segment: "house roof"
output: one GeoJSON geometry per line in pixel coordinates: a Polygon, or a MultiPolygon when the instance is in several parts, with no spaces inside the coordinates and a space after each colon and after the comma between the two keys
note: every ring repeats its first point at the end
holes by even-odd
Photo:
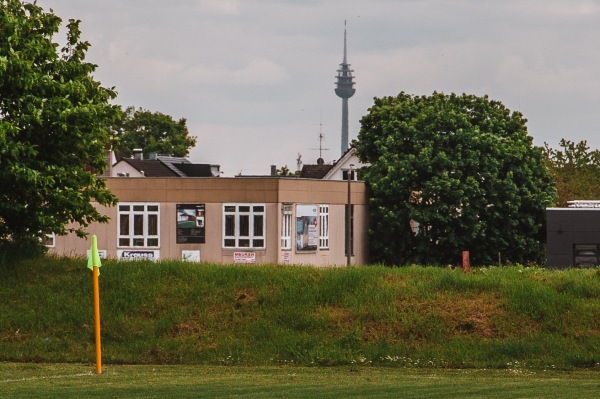
{"type": "Polygon", "coordinates": [[[187,164],[192,164],[188,159],[181,157],[164,156],[158,155],[157,157],[158,161],[162,162],[165,166],[169,168],[172,172],[181,177],[186,177],[186,173],[184,173],[182,169],[180,169],[178,165],[187,164]]]}
{"type": "Polygon", "coordinates": [[[122,158],[121,160],[129,164],[134,168],[139,171],[143,173],[145,177],[177,177],[178,175],[160,161],[156,160],[144,160],[132,158],[122,158]]]}
{"type": "Polygon", "coordinates": [[[322,178],[327,180],[332,179],[334,175],[338,173],[341,170],[347,169],[354,158],[354,165],[353,169],[357,170],[364,166],[368,166],[370,164],[364,164],[360,161],[356,155],[356,150],[354,146],[351,146],[333,165],[332,169],[326,173],[327,174],[322,178]]]}
{"type": "Polygon", "coordinates": [[[183,176],[192,177],[219,177],[212,174],[212,165],[208,164],[179,163],[181,164],[172,164],[185,175],[183,176]]]}
{"type": "Polygon", "coordinates": [[[333,166],[334,165],[328,165],[322,164],[324,165],[303,165],[300,175],[301,178],[305,178],[322,179],[333,166]]]}

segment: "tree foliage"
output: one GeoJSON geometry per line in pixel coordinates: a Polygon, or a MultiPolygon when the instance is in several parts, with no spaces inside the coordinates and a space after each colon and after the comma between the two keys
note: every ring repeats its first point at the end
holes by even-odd
{"type": "Polygon", "coordinates": [[[417,97],[402,93],[395,97],[376,98],[367,115],[363,117],[356,147],[361,161],[372,165],[361,173],[371,190],[370,213],[371,255],[378,261],[388,264],[399,265],[414,262],[430,264],[454,264],[459,262],[462,251],[469,250],[473,264],[497,264],[499,253],[504,261],[524,262],[541,260],[543,254],[545,207],[555,199],[555,189],[545,166],[541,148],[534,147],[526,129],[526,121],[519,112],[512,113],[499,102],[478,96],[434,93],[430,96],[417,97]]]}
{"type": "Polygon", "coordinates": [[[557,205],[563,207],[568,205],[567,202],[573,200],[600,200],[600,150],[590,150],[586,141],[582,141],[575,143],[568,140],[562,139],[559,144],[562,150],[554,150],[545,144],[544,151],[548,167],[556,183],[558,197],[557,200],[557,205]]]}
{"type": "Polygon", "coordinates": [[[277,177],[278,176],[298,176],[300,175],[300,171],[298,171],[292,172],[287,165],[286,165],[276,170],[277,177]]]}
{"type": "Polygon", "coordinates": [[[133,154],[133,150],[138,148],[143,150],[145,154],[153,153],[162,154],[167,154],[178,157],[187,157],[190,149],[196,145],[196,137],[190,137],[185,118],[175,121],[171,116],[158,112],[152,112],[141,108],[127,107],[122,113],[122,119],[114,126],[116,142],[114,147],[120,156],[129,157],[133,154]]]}
{"type": "Polygon", "coordinates": [[[93,198],[104,206],[114,204],[116,200],[95,173],[103,171],[107,165],[105,150],[109,144],[107,127],[117,115],[117,109],[107,103],[117,95],[113,89],[104,88],[91,77],[97,66],[84,60],[90,43],[80,40],[79,20],[68,20],[66,44],[60,51],[53,39],[63,21],[51,11],[46,13],[41,7],[16,0],[0,0],[0,243],[38,242],[36,238],[52,232],[62,234],[70,230],[84,236],[84,227],[95,221],[106,222],[106,217],[100,214],[90,202],[93,198]],[[64,227],[71,222],[73,227],[64,227]]]}

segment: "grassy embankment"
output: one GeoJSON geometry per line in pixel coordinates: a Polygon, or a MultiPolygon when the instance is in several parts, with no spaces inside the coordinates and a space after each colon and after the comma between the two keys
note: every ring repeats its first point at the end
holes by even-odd
{"type": "MultiPolygon", "coordinates": [[[[387,268],[381,267],[359,267],[332,269],[285,266],[231,266],[169,262],[124,262],[106,261],[101,269],[100,286],[104,364],[314,365],[380,365],[406,367],[448,368],[567,369],[584,368],[600,370],[600,270],[557,271],[516,267],[474,269],[470,272],[430,267],[387,268]]],[[[8,266],[0,264],[0,361],[93,363],[95,359],[93,327],[92,277],[85,260],[47,257],[8,266]]]]}

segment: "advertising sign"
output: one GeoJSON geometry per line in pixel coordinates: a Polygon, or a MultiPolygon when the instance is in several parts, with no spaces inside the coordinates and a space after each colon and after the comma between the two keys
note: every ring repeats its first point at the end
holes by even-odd
{"type": "Polygon", "coordinates": [[[119,260],[159,260],[160,256],[160,250],[117,250],[117,256],[119,260]]]}
{"type": "Polygon", "coordinates": [[[177,213],[176,244],[193,243],[205,243],[205,204],[176,204],[177,213]]]}
{"type": "Polygon", "coordinates": [[[253,252],[234,252],[234,263],[256,263],[256,254],[253,252]]]}
{"type": "Polygon", "coordinates": [[[318,220],[318,209],[317,205],[297,205],[296,212],[296,252],[308,252],[317,250],[318,240],[318,230],[317,226],[318,220]]]}
{"type": "Polygon", "coordinates": [[[182,259],[183,261],[194,262],[200,262],[200,251],[198,250],[182,250],[182,259]]]}
{"type": "MultiPolygon", "coordinates": [[[[98,252],[100,259],[107,259],[107,250],[98,250],[98,252]]],[[[89,258],[90,256],[90,250],[88,249],[87,251],[86,258],[89,258]]]]}

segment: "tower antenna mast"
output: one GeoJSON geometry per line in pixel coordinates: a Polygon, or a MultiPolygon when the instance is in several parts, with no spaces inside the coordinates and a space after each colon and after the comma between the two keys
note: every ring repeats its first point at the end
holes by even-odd
{"type": "Polygon", "coordinates": [[[341,154],[343,155],[348,149],[348,141],[349,143],[348,134],[348,99],[354,95],[355,91],[353,77],[352,73],[354,72],[351,68],[347,61],[347,38],[346,21],[344,21],[344,40],[343,61],[340,65],[337,76],[335,92],[338,97],[342,98],[342,113],[341,146],[341,154]]]}

